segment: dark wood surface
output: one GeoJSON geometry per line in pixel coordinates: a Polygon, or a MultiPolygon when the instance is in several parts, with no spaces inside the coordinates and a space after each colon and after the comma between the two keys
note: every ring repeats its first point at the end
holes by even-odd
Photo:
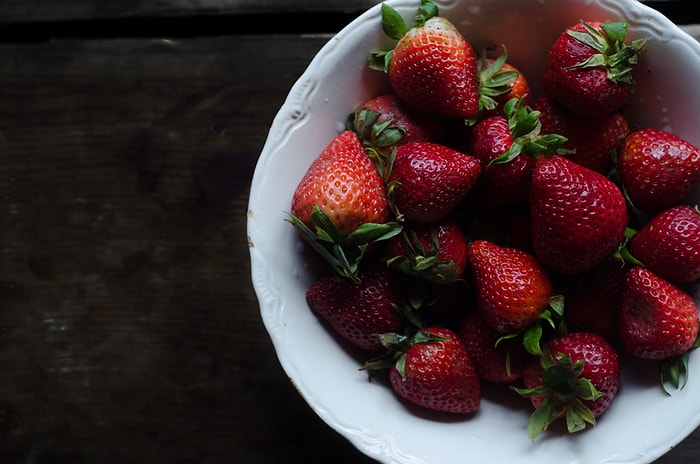
{"type": "MultiPolygon", "coordinates": [[[[357,12],[376,2],[266,1],[231,2],[141,1],[108,2],[0,0],[0,345],[0,463],[92,464],[133,463],[173,464],[278,463],[294,459],[307,463],[373,463],[328,427],[305,404],[283,372],[262,323],[250,281],[246,221],[249,181],[272,119],[292,85],[321,46],[357,12]],[[292,12],[295,20],[313,9],[313,21],[300,21],[280,34],[270,26],[266,15],[292,12]],[[329,20],[321,25],[315,21],[327,12],[329,20]]],[[[657,462],[667,464],[695,462],[700,453],[700,432],[696,432],[657,462]]]]}

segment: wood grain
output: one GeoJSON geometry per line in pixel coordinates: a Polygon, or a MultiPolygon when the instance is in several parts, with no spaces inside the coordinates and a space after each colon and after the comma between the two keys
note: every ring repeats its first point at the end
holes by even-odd
{"type": "Polygon", "coordinates": [[[301,456],[311,450],[307,462],[363,462],[361,454],[319,421],[283,374],[263,327],[249,279],[249,259],[245,232],[248,186],[270,122],[292,84],[327,37],[279,40],[258,37],[174,41],[158,40],[57,41],[40,45],[3,47],[0,54],[0,154],[0,210],[2,217],[0,345],[0,462],[111,463],[139,462],[166,463],[280,462],[289,456],[301,456]],[[253,60],[264,49],[266,60],[253,60]],[[297,40],[290,55],[289,40],[297,40]]]}

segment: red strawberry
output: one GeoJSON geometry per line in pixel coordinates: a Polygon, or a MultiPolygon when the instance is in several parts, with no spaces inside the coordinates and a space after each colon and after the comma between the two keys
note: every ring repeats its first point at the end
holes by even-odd
{"type": "Polygon", "coordinates": [[[569,27],[561,33],[550,48],[544,70],[542,83],[544,92],[560,104],[582,117],[596,117],[618,110],[627,103],[634,84],[632,77],[632,71],[637,62],[637,56],[645,47],[645,40],[641,39],[626,44],[627,26],[625,22],[602,23],[595,21],[586,23],[582,21],[569,27]]]}
{"type": "Polygon", "coordinates": [[[538,113],[534,112],[520,100],[512,99],[505,105],[503,115],[497,115],[479,121],[473,128],[470,140],[470,154],[478,159],[482,167],[480,177],[467,202],[469,208],[486,209],[528,203],[532,173],[535,164],[534,157],[546,154],[554,154],[567,139],[555,134],[541,135],[538,113]]]}
{"type": "Polygon", "coordinates": [[[375,352],[384,350],[378,334],[390,332],[402,332],[405,325],[404,320],[397,309],[402,305],[402,287],[395,274],[388,270],[381,268],[379,269],[361,269],[358,274],[361,278],[359,283],[346,279],[339,279],[334,275],[326,275],[317,280],[307,289],[306,300],[311,310],[329,323],[333,330],[356,346],[365,350],[375,352]]]}
{"type": "Polygon", "coordinates": [[[527,354],[521,344],[511,343],[516,339],[500,340],[501,335],[486,324],[478,310],[468,310],[461,321],[457,332],[462,340],[473,362],[479,377],[483,380],[496,383],[512,382],[520,378],[527,354]]]}
{"type": "Polygon", "coordinates": [[[489,58],[484,55],[479,61],[479,71],[480,85],[479,89],[480,105],[479,119],[483,119],[503,113],[504,105],[513,98],[522,101],[522,105],[529,105],[532,97],[528,80],[518,68],[507,61],[507,53],[505,49],[503,54],[497,58],[489,58]]]}
{"type": "Polygon", "coordinates": [[[563,148],[573,151],[567,158],[602,174],[607,175],[613,167],[613,149],[629,131],[629,126],[626,118],[620,111],[614,111],[596,118],[583,118],[560,105],[543,93],[535,101],[531,107],[540,113],[539,117],[542,127],[542,132],[560,134],[568,140],[563,144],[563,148]]]}
{"type": "Polygon", "coordinates": [[[467,264],[467,255],[468,241],[460,226],[452,216],[448,216],[429,223],[420,223],[404,224],[404,229],[402,233],[387,240],[385,252],[388,258],[387,265],[401,272],[438,283],[450,283],[462,277],[467,264]]]}
{"type": "Polygon", "coordinates": [[[351,131],[345,130],[333,139],[311,164],[293,194],[291,213],[311,229],[315,226],[310,216],[314,206],[318,206],[332,221],[344,237],[364,223],[384,223],[390,218],[390,211],[384,184],[373,162],[367,155],[357,135],[351,131]]]}
{"type": "Polygon", "coordinates": [[[657,360],[667,359],[687,352],[692,346],[698,336],[698,309],[693,299],[688,293],[643,267],[635,265],[626,274],[624,291],[622,296],[619,314],[619,335],[626,351],[639,358],[657,360]]]}
{"type": "MultiPolygon", "coordinates": [[[[411,337],[394,334],[386,334],[381,337],[393,354],[389,369],[389,380],[395,392],[409,402],[428,409],[457,414],[467,414],[475,412],[480,407],[481,397],[481,386],[472,361],[460,338],[452,329],[436,326],[431,326],[421,330],[411,337]]],[[[379,363],[371,361],[363,366],[368,369],[375,369],[387,361],[386,357],[379,363]]]]}
{"type": "Polygon", "coordinates": [[[595,425],[596,419],[608,409],[619,389],[620,379],[620,364],[619,357],[613,346],[604,338],[596,334],[584,332],[575,332],[559,336],[549,341],[540,360],[535,359],[524,368],[523,379],[526,387],[515,390],[529,398],[536,411],[531,415],[528,427],[528,436],[534,441],[539,434],[561,417],[566,417],[567,429],[570,433],[583,430],[587,423],[595,425]]]}
{"type": "Polygon", "coordinates": [[[686,140],[670,132],[653,128],[647,128],[631,132],[625,139],[617,156],[617,166],[623,186],[633,206],[644,211],[655,213],[684,201],[691,191],[700,181],[700,150],[686,140]]]}
{"type": "Polygon", "coordinates": [[[411,142],[397,148],[389,180],[389,187],[393,196],[393,202],[399,214],[403,215],[406,220],[417,222],[431,222],[447,216],[462,201],[479,177],[481,170],[479,163],[473,156],[455,150],[444,145],[427,142],[411,142]]]}
{"type": "Polygon", "coordinates": [[[487,325],[502,334],[515,333],[532,325],[548,307],[550,299],[553,295],[553,284],[549,273],[533,255],[518,249],[497,245],[485,240],[474,240],[468,249],[468,260],[474,283],[478,310],[487,325]]]}
{"type": "Polygon", "coordinates": [[[593,269],[617,249],[623,239],[628,220],[625,198],[617,186],[603,175],[558,155],[547,158],[538,158],[538,165],[534,172],[530,200],[532,234],[535,253],[546,266],[564,274],[575,274],[593,269]]]}
{"type": "Polygon", "coordinates": [[[334,138],[311,164],[293,194],[289,220],[330,264],[339,275],[357,280],[356,274],[367,244],[386,238],[401,231],[397,224],[388,222],[391,212],[384,182],[374,163],[367,155],[357,135],[349,130],[345,130],[334,138]]]}
{"type": "Polygon", "coordinates": [[[700,278],[700,213],[696,207],[685,205],[677,205],[660,212],[649,220],[630,240],[627,245],[629,252],[647,268],[662,278],[678,283],[692,282],[700,278]]]}
{"type": "Polygon", "coordinates": [[[394,92],[406,103],[418,109],[452,118],[467,119],[474,117],[479,109],[479,85],[477,55],[472,46],[448,19],[438,16],[437,6],[431,2],[422,2],[419,13],[410,28],[406,26],[401,15],[386,4],[382,4],[382,15],[384,31],[392,38],[398,41],[393,50],[387,52],[374,52],[370,57],[370,67],[388,72],[389,83],[394,92]]]}
{"type": "Polygon", "coordinates": [[[440,120],[431,115],[415,109],[406,105],[394,93],[387,93],[372,98],[360,105],[350,113],[347,123],[348,128],[356,132],[365,146],[372,147],[383,150],[413,141],[421,141],[440,142],[446,131],[445,126],[440,120]]]}

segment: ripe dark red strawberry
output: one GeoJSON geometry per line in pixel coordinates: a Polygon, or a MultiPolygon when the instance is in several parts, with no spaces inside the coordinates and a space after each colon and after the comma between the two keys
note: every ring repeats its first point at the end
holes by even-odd
{"type": "Polygon", "coordinates": [[[369,268],[359,270],[360,283],[347,279],[340,279],[334,275],[323,276],[310,285],[306,293],[306,301],[313,312],[329,323],[333,330],[359,348],[374,352],[384,350],[378,335],[387,332],[401,333],[406,325],[397,308],[401,308],[403,291],[400,281],[393,272],[382,268],[377,269],[369,268]]]}
{"type": "Polygon", "coordinates": [[[539,434],[560,418],[566,418],[567,430],[571,433],[583,430],[587,424],[595,425],[596,419],[608,409],[617,393],[620,385],[620,363],[618,354],[613,346],[604,338],[596,334],[584,332],[574,332],[559,336],[547,342],[543,355],[540,360],[534,359],[524,368],[523,377],[526,388],[515,390],[529,398],[536,411],[531,415],[528,427],[528,436],[534,441],[539,434]]]}
{"type": "Polygon", "coordinates": [[[471,135],[469,153],[481,162],[481,174],[466,203],[469,209],[489,209],[528,203],[532,174],[535,164],[534,157],[542,155],[555,153],[566,140],[556,134],[540,134],[540,125],[537,114],[519,100],[510,100],[503,109],[504,113],[481,120],[474,126],[471,135]]]}
{"type": "Polygon", "coordinates": [[[334,138],[310,165],[293,194],[289,222],[297,228],[303,236],[328,262],[339,275],[357,280],[356,273],[368,244],[384,239],[400,231],[398,224],[388,222],[392,215],[384,181],[374,163],[367,155],[357,135],[349,130],[345,130],[334,138]]]}
{"type": "Polygon", "coordinates": [[[628,221],[626,201],[618,186],[599,173],[571,161],[559,154],[546,158],[538,158],[533,178],[530,200],[532,235],[535,253],[546,266],[564,274],[575,274],[591,270],[614,252],[623,239],[628,221]]]}
{"type": "Polygon", "coordinates": [[[626,44],[627,24],[623,22],[602,23],[597,21],[581,22],[570,26],[560,34],[549,50],[542,79],[543,89],[550,97],[571,111],[584,117],[597,117],[620,109],[627,103],[634,84],[632,72],[637,62],[637,56],[645,47],[646,43],[643,38],[626,44]]]}
{"type": "Polygon", "coordinates": [[[415,109],[405,104],[394,93],[387,93],[372,98],[357,107],[348,117],[347,127],[357,133],[365,146],[383,150],[413,141],[441,142],[446,130],[444,123],[433,115],[415,109]]]}
{"type": "Polygon", "coordinates": [[[700,213],[696,207],[685,205],[678,205],[669,208],[655,215],[631,238],[627,245],[629,252],[646,267],[660,277],[676,283],[685,283],[694,281],[700,278],[700,213]]]}
{"type": "Polygon", "coordinates": [[[691,191],[700,181],[700,150],[686,140],[670,132],[654,128],[646,128],[631,132],[625,139],[617,156],[617,166],[623,186],[631,202],[636,208],[653,213],[659,212],[684,201],[691,191]]]}
{"type": "Polygon", "coordinates": [[[464,344],[474,364],[478,376],[483,380],[496,383],[513,382],[521,378],[523,366],[528,355],[521,343],[513,343],[517,339],[499,340],[502,335],[487,325],[478,311],[473,309],[466,312],[458,327],[458,333],[464,344]]]}
{"type": "Polygon", "coordinates": [[[397,148],[389,180],[389,187],[393,197],[393,203],[399,214],[409,221],[420,222],[431,222],[447,216],[464,198],[477,180],[481,172],[480,163],[472,156],[458,151],[444,145],[427,142],[411,142],[397,148]]]}
{"type": "Polygon", "coordinates": [[[560,105],[543,93],[532,104],[533,109],[538,111],[543,133],[555,133],[566,137],[567,141],[563,144],[563,148],[573,151],[567,158],[604,175],[608,174],[613,167],[613,150],[629,131],[629,125],[624,115],[618,111],[614,111],[596,118],[583,118],[560,105]]]}
{"type": "Polygon", "coordinates": [[[437,7],[431,2],[421,2],[420,13],[416,15],[414,23],[408,28],[398,13],[386,4],[382,4],[382,15],[384,31],[392,38],[398,41],[393,49],[387,53],[375,51],[370,57],[370,66],[375,69],[381,69],[387,71],[391,88],[404,102],[418,109],[452,118],[467,119],[474,117],[479,110],[479,84],[477,54],[472,46],[449,20],[438,15],[437,7]]]}
{"type": "Polygon", "coordinates": [[[388,266],[405,274],[415,276],[433,282],[442,284],[453,282],[464,274],[467,263],[467,256],[468,240],[457,221],[451,215],[429,223],[405,223],[402,233],[387,240],[385,251],[388,266]]]}
{"type": "Polygon", "coordinates": [[[635,265],[626,274],[624,291],[621,299],[618,324],[620,338],[626,351],[639,358],[657,360],[667,359],[687,352],[696,340],[698,333],[698,309],[693,299],[688,293],[643,267],[635,265]]]}
{"type": "Polygon", "coordinates": [[[564,319],[568,329],[572,331],[592,332],[602,336],[611,342],[617,339],[617,315],[620,299],[624,286],[624,279],[627,268],[621,260],[611,259],[604,262],[595,269],[583,276],[580,284],[568,290],[565,294],[565,302],[564,319]]]}
{"type": "Polygon", "coordinates": [[[395,392],[409,402],[428,409],[457,414],[467,414],[475,412],[480,407],[481,397],[481,386],[472,361],[460,338],[452,329],[436,326],[431,326],[421,330],[411,337],[396,335],[392,337],[383,336],[387,347],[395,352],[395,361],[390,364],[389,379],[395,392]]]}
{"type": "Polygon", "coordinates": [[[534,256],[519,249],[501,246],[484,240],[475,240],[470,245],[468,252],[468,262],[472,275],[476,294],[477,308],[487,325],[502,334],[515,333],[532,325],[548,307],[550,300],[554,293],[553,284],[549,273],[534,256]]]}

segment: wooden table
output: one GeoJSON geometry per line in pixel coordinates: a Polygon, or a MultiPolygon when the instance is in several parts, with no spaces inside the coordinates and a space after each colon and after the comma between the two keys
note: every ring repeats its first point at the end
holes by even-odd
{"type": "MultiPolygon", "coordinates": [[[[107,464],[143,463],[166,464],[281,463],[293,458],[308,463],[373,463],[324,424],[300,397],[280,367],[262,322],[250,281],[246,221],[249,181],[272,119],[295,80],[330,36],[376,0],[154,1],[0,0],[0,347],[0,463],[107,464]],[[285,21],[278,31],[269,26],[271,17],[285,21]]],[[[696,432],[657,462],[667,464],[688,463],[700,454],[700,432],[696,432]]],[[[653,3],[679,23],[691,23],[677,1],[653,3]]]]}

